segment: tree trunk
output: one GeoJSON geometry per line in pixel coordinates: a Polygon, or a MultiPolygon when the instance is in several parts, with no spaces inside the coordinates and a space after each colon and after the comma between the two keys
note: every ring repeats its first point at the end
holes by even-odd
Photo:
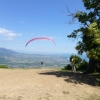
{"type": "Polygon", "coordinates": [[[84,73],[84,74],[87,73],[100,72],[100,60],[96,60],[91,58],[89,60],[89,64],[88,68],[84,73]]]}

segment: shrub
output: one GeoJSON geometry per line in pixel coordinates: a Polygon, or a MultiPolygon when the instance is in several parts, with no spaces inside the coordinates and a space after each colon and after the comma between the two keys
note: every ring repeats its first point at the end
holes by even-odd
{"type": "MultiPolygon", "coordinates": [[[[79,56],[75,55],[71,55],[70,57],[70,61],[71,63],[71,59],[74,58],[75,60],[75,61],[76,70],[82,70],[80,71],[84,70],[87,70],[89,64],[88,63],[85,59],[82,60],[79,56]]],[[[69,64],[63,67],[65,68],[62,69],[67,70],[71,70],[72,68],[73,67],[69,64]]]]}
{"type": "Polygon", "coordinates": [[[72,68],[72,67],[69,63],[68,65],[64,66],[63,70],[71,70],[72,68]]]}
{"type": "Polygon", "coordinates": [[[75,60],[75,64],[77,64],[81,62],[82,60],[79,56],[75,55],[71,55],[70,58],[70,63],[73,57],[75,60]]]}
{"type": "Polygon", "coordinates": [[[6,65],[0,65],[0,68],[10,68],[6,65]]]}
{"type": "Polygon", "coordinates": [[[81,63],[79,65],[78,70],[87,70],[89,64],[88,63],[84,58],[81,63]]]}

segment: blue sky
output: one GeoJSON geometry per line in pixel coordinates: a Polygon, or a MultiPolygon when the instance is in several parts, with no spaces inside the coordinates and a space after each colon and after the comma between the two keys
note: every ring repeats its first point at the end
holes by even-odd
{"type": "Polygon", "coordinates": [[[84,11],[85,9],[83,5],[82,0],[0,0],[0,47],[2,47],[14,50],[19,52],[26,53],[76,53],[75,47],[76,43],[76,41],[73,41],[68,38],[67,39],[67,35],[71,33],[74,29],[76,29],[80,27],[79,24],[69,24],[69,20],[70,22],[72,17],[66,16],[70,14],[67,12],[66,5],[70,10],[70,12],[74,13],[79,10],[84,11]],[[25,45],[30,39],[37,37],[41,37],[39,36],[43,36],[51,38],[56,42],[56,46],[51,42],[50,41],[42,40],[31,42],[26,48],[25,45]]]}

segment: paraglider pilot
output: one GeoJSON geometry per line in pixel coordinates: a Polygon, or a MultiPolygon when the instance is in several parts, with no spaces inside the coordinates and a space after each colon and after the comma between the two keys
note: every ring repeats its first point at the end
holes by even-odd
{"type": "Polygon", "coordinates": [[[43,65],[43,62],[41,62],[41,65],[43,65]]]}

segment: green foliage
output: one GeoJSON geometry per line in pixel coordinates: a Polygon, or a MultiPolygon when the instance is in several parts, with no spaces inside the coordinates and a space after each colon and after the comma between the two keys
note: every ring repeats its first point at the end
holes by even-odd
{"type": "Polygon", "coordinates": [[[71,55],[70,58],[70,63],[72,58],[73,59],[74,57],[75,63],[76,64],[77,64],[81,62],[82,60],[79,56],[75,55],[71,55]]]}
{"type": "Polygon", "coordinates": [[[0,68],[10,68],[6,65],[0,65],[0,68]]]}
{"type": "Polygon", "coordinates": [[[87,70],[89,64],[88,63],[84,58],[81,63],[79,63],[77,70],[87,70]]]}
{"type": "MultiPolygon", "coordinates": [[[[89,64],[88,63],[85,59],[82,60],[79,56],[75,55],[71,55],[70,58],[70,59],[75,58],[75,65],[77,70],[87,70],[89,64]]],[[[67,64],[69,65],[64,66],[63,70],[71,70],[72,68],[71,64],[67,64]]]]}
{"type": "Polygon", "coordinates": [[[80,24],[81,22],[81,27],[79,29],[75,30],[69,35],[66,37],[71,38],[79,38],[79,36],[81,40],[79,41],[78,42],[76,46],[76,49],[80,55],[81,54],[84,52],[86,52],[88,57],[91,58],[95,59],[100,60],[100,0],[83,0],[84,7],[86,8],[87,12],[78,11],[74,14],[74,18],[76,18],[77,19],[80,24]]]}
{"type": "Polygon", "coordinates": [[[69,64],[65,66],[63,66],[65,67],[61,69],[63,70],[71,70],[72,68],[73,67],[69,64]]]}

